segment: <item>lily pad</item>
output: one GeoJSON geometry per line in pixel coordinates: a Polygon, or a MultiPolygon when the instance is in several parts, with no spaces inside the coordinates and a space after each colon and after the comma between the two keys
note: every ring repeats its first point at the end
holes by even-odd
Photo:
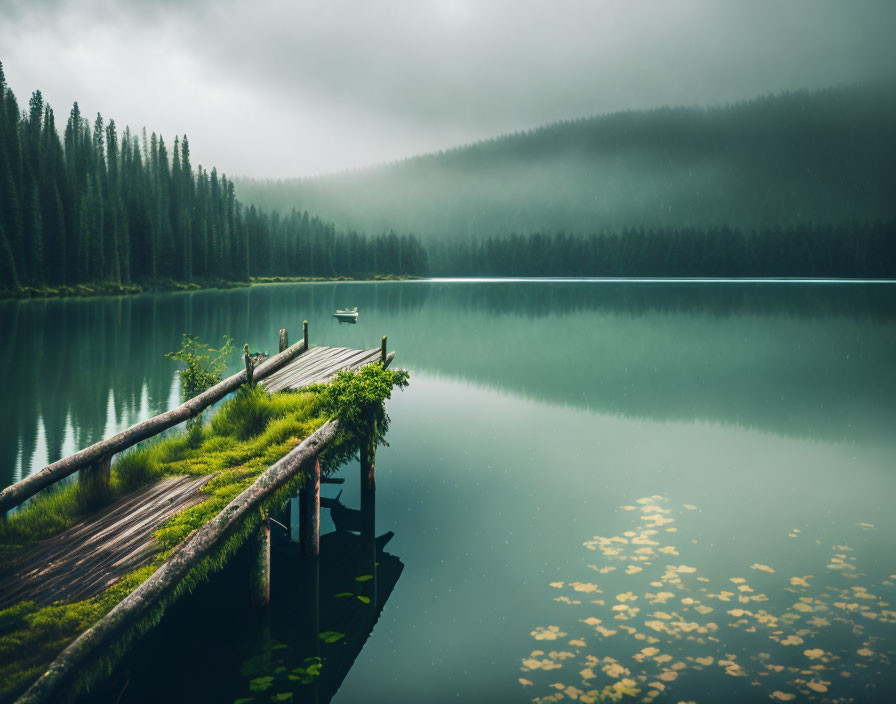
{"type": "Polygon", "coordinates": [[[249,688],[251,691],[258,692],[264,691],[270,688],[273,684],[274,677],[270,676],[263,676],[251,680],[249,684],[249,688]]]}
{"type": "Polygon", "coordinates": [[[338,641],[344,638],[345,634],[333,631],[326,631],[319,634],[319,638],[326,643],[333,643],[338,641]]]}

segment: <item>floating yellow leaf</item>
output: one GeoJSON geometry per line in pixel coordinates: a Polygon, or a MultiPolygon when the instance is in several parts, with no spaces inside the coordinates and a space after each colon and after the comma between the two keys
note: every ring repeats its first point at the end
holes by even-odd
{"type": "Polygon", "coordinates": [[[782,645],[788,646],[791,645],[800,645],[805,641],[800,637],[795,635],[791,635],[786,638],[778,642],[782,645]]]}
{"type": "Polygon", "coordinates": [[[545,627],[538,627],[529,634],[537,640],[555,640],[562,637],[566,637],[567,633],[563,632],[556,626],[549,626],[545,627]]]}
{"type": "Polygon", "coordinates": [[[531,686],[535,683],[527,679],[523,678],[518,678],[519,683],[523,685],[524,686],[531,686]]]}
{"type": "Polygon", "coordinates": [[[796,694],[788,693],[776,690],[770,696],[770,698],[775,699],[779,701],[791,701],[796,698],[796,694]]]}
{"type": "Polygon", "coordinates": [[[630,674],[630,670],[615,662],[613,662],[606,665],[602,668],[607,675],[618,679],[619,678],[624,676],[630,674]]]}
{"type": "Polygon", "coordinates": [[[812,680],[808,682],[807,681],[806,686],[816,692],[820,693],[824,693],[828,691],[828,687],[831,683],[828,681],[816,680],[812,680]]]}
{"type": "Polygon", "coordinates": [[[762,571],[770,573],[774,573],[775,571],[774,569],[767,565],[755,563],[750,566],[750,568],[755,570],[762,571]]]}

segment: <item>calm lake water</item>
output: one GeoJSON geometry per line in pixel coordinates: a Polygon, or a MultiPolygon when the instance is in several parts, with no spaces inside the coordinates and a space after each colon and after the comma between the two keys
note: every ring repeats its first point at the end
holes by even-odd
{"type": "MultiPolygon", "coordinates": [[[[335,627],[341,615],[323,603],[337,592],[350,593],[363,570],[344,556],[349,548],[324,541],[318,586],[322,605],[316,621],[304,607],[310,587],[284,544],[275,556],[273,605],[266,618],[247,610],[244,563],[238,561],[184,602],[127,659],[91,701],[314,701],[592,701],[634,693],[641,702],[891,701],[896,690],[896,510],[896,285],[533,282],[404,282],[291,285],[117,299],[0,304],[5,401],[0,409],[0,480],[5,484],[178,401],[174,363],[164,357],[187,331],[213,343],[226,333],[258,350],[276,351],[278,328],[286,326],[294,342],[307,318],[312,343],[373,348],[386,333],[399,365],[411,370],[411,386],[390,401],[390,445],[377,453],[377,531],[395,533],[379,559],[379,618],[358,616],[356,634],[335,627]],[[341,325],[329,316],[336,307],[359,306],[358,325],[341,325]],[[317,656],[331,680],[301,684],[317,656]],[[316,630],[349,634],[332,644],[313,637],[316,630]]],[[[322,489],[357,508],[357,465],[345,469],[346,484],[322,489]]],[[[322,529],[333,530],[326,510],[322,529]]]]}

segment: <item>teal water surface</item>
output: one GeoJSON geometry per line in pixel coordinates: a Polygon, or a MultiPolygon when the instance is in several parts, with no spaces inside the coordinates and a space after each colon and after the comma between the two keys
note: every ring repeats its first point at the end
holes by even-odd
{"type": "MultiPolygon", "coordinates": [[[[595,701],[630,696],[642,701],[891,701],[896,650],[896,561],[892,548],[896,486],[896,286],[881,285],[544,282],[403,282],[290,285],[117,299],[14,303],[1,305],[7,390],[0,435],[0,479],[6,483],[178,401],[174,364],[164,357],[187,331],[213,343],[226,333],[256,349],[275,351],[278,327],[287,327],[293,341],[307,318],[313,343],[370,348],[386,333],[399,365],[411,370],[411,386],[390,401],[390,445],[377,454],[377,530],[395,532],[386,550],[403,565],[372,632],[336,691],[333,701],[595,701]],[[330,314],[343,306],[359,306],[358,325],[338,324],[330,314]]],[[[207,586],[200,608],[176,609],[94,697],[125,701],[217,701],[326,700],[331,694],[286,677],[304,652],[297,634],[303,592],[285,567],[268,622],[247,613],[236,569],[207,586]],[[207,666],[196,672],[196,652],[207,666]]],[[[357,470],[349,466],[344,487],[323,488],[356,507],[357,470]]],[[[323,668],[338,654],[323,648],[323,668]]]]}

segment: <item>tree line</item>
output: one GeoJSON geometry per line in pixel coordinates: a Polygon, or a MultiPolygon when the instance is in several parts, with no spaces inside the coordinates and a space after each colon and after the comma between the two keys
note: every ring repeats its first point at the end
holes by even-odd
{"type": "Polygon", "coordinates": [[[337,232],[334,225],[295,209],[285,216],[242,204],[236,197],[233,182],[215,169],[192,168],[188,137],[176,137],[170,150],[161,135],[118,130],[116,123],[97,114],[92,126],[75,102],[60,137],[53,109],[36,90],[23,111],[6,82],[0,63],[0,289],[103,283],[207,282],[216,280],[247,281],[254,276],[368,276],[378,274],[423,274],[426,268],[426,254],[416,237],[391,233],[370,238],[353,232],[337,232]]]}
{"type": "Polygon", "coordinates": [[[805,277],[896,278],[896,219],[872,223],[847,225],[796,225],[749,232],[730,228],[629,229],[619,234],[588,236],[537,233],[526,236],[513,235],[460,242],[432,243],[429,248],[430,273],[439,276],[550,276],[611,277],[615,276],[676,277],[805,277]]]}

